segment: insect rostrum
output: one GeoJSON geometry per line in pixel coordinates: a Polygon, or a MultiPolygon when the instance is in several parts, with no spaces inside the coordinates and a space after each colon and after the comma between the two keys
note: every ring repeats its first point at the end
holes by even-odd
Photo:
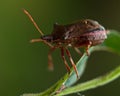
{"type": "Polygon", "coordinates": [[[80,52],[78,48],[85,47],[87,55],[89,55],[88,49],[92,46],[94,46],[102,43],[107,37],[107,32],[103,26],[101,25],[96,21],[90,19],[86,19],[70,24],[66,25],[62,25],[54,24],[53,32],[49,35],[44,35],[35,22],[30,14],[25,10],[24,11],[26,15],[27,13],[27,15],[33,23],[35,27],[36,27],[42,36],[38,39],[32,39],[31,42],[42,42],[48,45],[50,48],[48,55],[48,65],[49,69],[53,69],[52,57],[51,54],[55,49],[59,48],[61,51],[61,55],[66,67],[68,71],[69,72],[70,72],[70,68],[65,58],[65,52],[67,56],[68,56],[71,63],[76,73],[77,78],[79,78],[79,75],[76,66],[68,49],[68,47],[70,47],[74,48],[76,52],[80,54],[80,52]]]}

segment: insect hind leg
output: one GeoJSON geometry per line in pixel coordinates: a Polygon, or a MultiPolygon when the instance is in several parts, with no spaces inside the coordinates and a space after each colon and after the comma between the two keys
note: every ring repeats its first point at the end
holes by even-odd
{"type": "Polygon", "coordinates": [[[89,48],[91,47],[92,43],[90,40],[87,45],[86,43],[86,50],[85,48],[87,56],[91,55],[90,54],[88,51],[89,48]]]}

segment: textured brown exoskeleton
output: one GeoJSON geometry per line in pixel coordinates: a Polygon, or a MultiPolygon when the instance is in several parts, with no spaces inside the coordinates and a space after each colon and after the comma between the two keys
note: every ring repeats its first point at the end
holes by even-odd
{"type": "Polygon", "coordinates": [[[85,47],[87,55],[89,55],[88,49],[92,46],[100,44],[107,38],[107,34],[106,36],[107,31],[105,30],[103,26],[102,26],[97,22],[93,20],[88,19],[82,20],[78,22],[72,23],[74,24],[62,25],[54,24],[54,28],[52,33],[49,35],[44,35],[39,28],[35,22],[30,14],[25,10],[24,11],[26,15],[27,13],[27,15],[33,23],[38,30],[42,36],[38,39],[32,39],[31,42],[42,42],[48,45],[50,48],[48,55],[48,65],[49,69],[53,69],[52,57],[51,54],[55,49],[60,48],[61,52],[61,55],[66,67],[68,71],[69,72],[70,72],[70,68],[65,58],[64,52],[65,53],[66,53],[69,58],[70,61],[73,67],[75,72],[76,72],[77,78],[79,77],[77,69],[75,64],[68,49],[68,47],[70,47],[74,48],[76,52],[80,54],[80,52],[78,48],[83,47],[85,47]]]}

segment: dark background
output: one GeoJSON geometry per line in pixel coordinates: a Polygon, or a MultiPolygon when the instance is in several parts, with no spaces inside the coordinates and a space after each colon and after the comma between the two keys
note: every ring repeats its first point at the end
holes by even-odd
{"type": "MultiPolygon", "coordinates": [[[[56,50],[53,54],[55,69],[53,72],[47,71],[47,59],[48,47],[42,43],[36,43],[32,44],[28,42],[33,38],[39,38],[40,36],[39,32],[35,28],[26,15],[23,13],[22,8],[27,9],[32,15],[37,23],[40,27],[44,34],[50,34],[52,31],[53,25],[56,21],[61,24],[67,24],[77,20],[88,18],[96,20],[101,24],[107,29],[113,29],[120,30],[120,0],[64,0],[1,0],[0,3],[0,96],[18,96],[24,93],[37,93],[42,91],[46,89],[52,85],[63,76],[67,72],[62,61],[59,54],[59,50],[56,50]]],[[[83,82],[101,75],[113,69],[120,64],[120,59],[117,55],[100,51],[102,52],[94,52],[90,58],[84,75],[79,82],[83,82]]],[[[120,94],[119,89],[120,91],[120,79],[118,79],[113,82],[101,87],[80,93],[86,96],[112,96],[116,95],[119,96],[120,94]]],[[[73,58],[77,61],[79,57],[73,50],[72,52],[73,58]]],[[[70,96],[77,96],[77,94],[74,94],[70,96]]]]}

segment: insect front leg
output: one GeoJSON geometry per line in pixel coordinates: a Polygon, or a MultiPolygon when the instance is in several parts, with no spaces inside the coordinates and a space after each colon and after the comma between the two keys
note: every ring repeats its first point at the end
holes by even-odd
{"type": "Polygon", "coordinates": [[[68,72],[70,73],[70,68],[65,58],[64,51],[64,49],[65,48],[61,47],[61,55],[65,65],[68,72]]]}
{"type": "Polygon", "coordinates": [[[57,47],[54,47],[50,48],[50,49],[48,53],[48,68],[49,70],[53,70],[54,69],[52,57],[52,53],[56,48],[57,47]]]}
{"type": "Polygon", "coordinates": [[[73,67],[76,74],[77,78],[79,78],[78,71],[74,62],[70,53],[68,49],[66,47],[66,53],[69,58],[70,61],[73,67]]]}

